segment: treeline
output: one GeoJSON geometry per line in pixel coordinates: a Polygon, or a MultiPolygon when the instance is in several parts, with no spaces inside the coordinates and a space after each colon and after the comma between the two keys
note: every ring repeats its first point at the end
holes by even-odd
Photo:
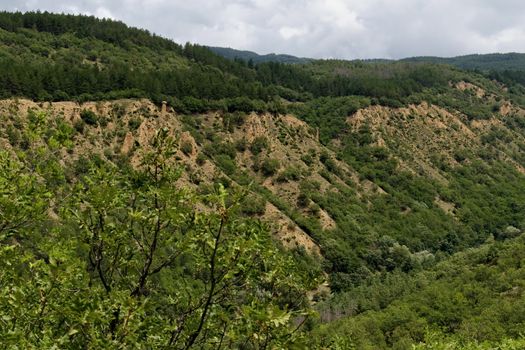
{"type": "Polygon", "coordinates": [[[183,50],[182,46],[172,41],[153,34],[146,30],[129,27],[122,22],[108,19],[100,19],[93,16],[62,14],[55,14],[47,12],[13,12],[0,12],[0,28],[9,31],[15,31],[21,28],[33,29],[42,32],[47,32],[56,35],[60,35],[66,33],[72,33],[81,38],[94,38],[111,43],[116,45],[125,47],[132,43],[141,46],[146,46],[154,49],[163,50],[174,50],[182,54],[183,50]]]}
{"type": "Polygon", "coordinates": [[[87,100],[91,99],[98,100],[111,98],[115,95],[129,95],[124,97],[149,97],[156,101],[161,100],[165,96],[176,96],[180,98],[189,96],[201,99],[217,99],[244,96],[253,99],[269,100],[271,89],[257,84],[250,84],[236,77],[227,75],[208,66],[193,66],[189,69],[183,69],[164,71],[134,71],[131,67],[124,65],[112,65],[103,70],[91,65],[75,65],[59,64],[49,65],[38,62],[33,63],[8,59],[0,60],[0,68],[3,74],[0,78],[1,96],[5,98],[12,96],[23,96],[38,100],[63,100],[74,99],[87,100]]]}
{"type": "MultiPolygon", "coordinates": [[[[268,100],[268,96],[271,92],[255,82],[255,72],[238,63],[234,63],[215,54],[203,46],[188,44],[181,46],[169,40],[151,34],[147,31],[129,27],[120,22],[92,17],[72,15],[60,15],[43,12],[14,13],[2,12],[0,15],[0,28],[13,32],[26,29],[57,35],[68,33],[87,40],[81,44],[92,48],[85,54],[84,60],[80,59],[74,54],[70,57],[49,59],[57,48],[55,43],[39,41],[38,32],[35,37],[25,37],[11,43],[19,46],[34,44],[38,46],[37,54],[30,57],[20,57],[10,54],[1,55],[0,64],[3,74],[0,93],[3,97],[22,96],[40,100],[83,99],[103,99],[117,97],[146,97],[161,101],[160,95],[181,97],[190,96],[201,99],[216,99],[243,96],[250,98],[268,100]],[[141,48],[155,51],[160,57],[168,51],[188,60],[189,64],[185,67],[175,67],[161,69],[133,65],[132,55],[147,60],[141,48]],[[100,48],[93,44],[92,38],[129,50],[138,48],[139,52],[128,52],[128,58],[121,62],[105,62],[101,65],[87,64],[86,60],[92,63],[99,59],[97,52],[100,48]]],[[[78,52],[86,51],[84,47],[79,47],[78,52]]],[[[65,45],[74,44],[66,41],[65,45]]]]}
{"type": "Polygon", "coordinates": [[[10,33],[20,34],[20,37],[9,37],[9,45],[1,49],[0,64],[3,74],[0,80],[0,97],[22,96],[37,100],[62,100],[66,99],[95,100],[125,97],[145,97],[157,101],[190,97],[202,100],[201,104],[206,105],[207,101],[241,97],[269,102],[281,98],[286,100],[303,102],[319,97],[334,97],[356,95],[374,98],[377,103],[394,106],[405,104],[408,96],[430,87],[444,87],[453,76],[453,72],[434,65],[380,64],[369,64],[339,61],[321,61],[300,65],[293,65],[271,62],[254,65],[241,60],[231,61],[216,54],[205,47],[188,43],[183,46],[140,29],[129,27],[120,22],[87,16],[53,14],[46,12],[11,13],[0,12],[0,28],[10,33]],[[180,64],[160,63],[167,56],[178,59],[180,64]],[[72,35],[81,41],[75,41],[63,39],[65,35],[72,35]],[[49,34],[55,35],[56,40],[50,40],[49,34]],[[24,48],[29,52],[19,53],[24,48]]]}

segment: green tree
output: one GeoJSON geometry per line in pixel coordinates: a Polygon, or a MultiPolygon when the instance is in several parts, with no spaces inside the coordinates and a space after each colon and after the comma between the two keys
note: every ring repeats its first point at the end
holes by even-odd
{"type": "Polygon", "coordinates": [[[155,136],[149,149],[142,154],[142,163],[135,171],[105,163],[93,164],[87,174],[70,189],[74,193],[63,202],[59,217],[42,230],[46,239],[38,239],[37,235],[47,208],[46,191],[26,193],[28,186],[20,188],[11,184],[15,174],[23,184],[39,183],[37,174],[31,175],[30,168],[3,152],[1,158],[0,186],[3,198],[15,198],[14,202],[2,201],[2,233],[0,285],[0,336],[5,347],[37,348],[154,348],[167,347],[177,349],[251,347],[255,348],[288,347],[297,342],[300,335],[292,325],[292,320],[303,314],[306,307],[301,279],[297,277],[291,257],[278,251],[262,223],[235,216],[238,199],[219,186],[216,192],[205,196],[198,196],[190,191],[173,185],[181,173],[173,162],[174,142],[165,128],[155,136]],[[24,241],[6,233],[16,233],[29,239],[24,241]],[[204,211],[196,210],[197,204],[209,208],[204,211]],[[9,209],[9,203],[15,203],[17,211],[9,209]],[[42,205],[29,205],[39,198],[42,205]]]}

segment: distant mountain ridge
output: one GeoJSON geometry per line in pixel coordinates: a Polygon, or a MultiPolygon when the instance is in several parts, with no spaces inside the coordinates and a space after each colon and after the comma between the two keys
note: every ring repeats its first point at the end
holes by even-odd
{"type": "Polygon", "coordinates": [[[430,63],[449,64],[464,69],[476,69],[484,71],[493,70],[497,71],[508,70],[525,70],[525,54],[513,52],[510,53],[474,54],[447,58],[432,56],[428,56],[412,57],[399,60],[405,62],[421,62],[430,63]]]}
{"type": "MultiPolygon", "coordinates": [[[[420,62],[452,65],[462,69],[489,71],[518,70],[525,70],[525,53],[520,53],[513,52],[507,53],[474,54],[450,57],[426,56],[419,56],[403,58],[398,60],[378,59],[348,60],[351,61],[359,61],[367,63],[407,62],[420,62]]],[[[297,57],[289,54],[276,54],[274,53],[262,55],[252,51],[238,50],[231,48],[217,47],[207,46],[208,49],[221,56],[230,60],[239,59],[246,61],[250,60],[254,63],[274,62],[285,63],[307,63],[317,60],[312,58],[297,57]]]]}
{"type": "Polygon", "coordinates": [[[241,59],[247,61],[252,60],[253,63],[275,62],[284,63],[308,63],[314,59],[297,57],[292,55],[284,54],[277,54],[273,53],[264,55],[261,55],[255,52],[244,50],[238,50],[230,48],[218,47],[214,47],[208,46],[207,48],[219,55],[228,59],[234,60],[235,59],[241,59]]]}

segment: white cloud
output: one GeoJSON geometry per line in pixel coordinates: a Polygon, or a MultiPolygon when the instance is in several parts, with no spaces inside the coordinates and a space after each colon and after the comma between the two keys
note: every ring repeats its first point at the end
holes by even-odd
{"type": "Polygon", "coordinates": [[[225,46],[256,51],[262,53],[277,52],[312,57],[369,58],[375,57],[396,58],[418,55],[430,55],[449,56],[472,53],[525,51],[525,2],[517,0],[290,0],[57,0],[3,0],[0,9],[11,10],[46,10],[59,12],[84,13],[121,20],[130,25],[144,28],[182,43],[189,41],[209,45],[225,46]]]}
{"type": "Polygon", "coordinates": [[[95,16],[101,18],[106,18],[113,19],[115,18],[112,14],[107,8],[101,7],[99,7],[95,10],[94,15],[95,16]]]}
{"type": "Polygon", "coordinates": [[[285,26],[281,28],[280,27],[279,32],[284,39],[287,40],[298,36],[302,36],[308,33],[308,28],[304,26],[300,28],[296,27],[285,26]]]}

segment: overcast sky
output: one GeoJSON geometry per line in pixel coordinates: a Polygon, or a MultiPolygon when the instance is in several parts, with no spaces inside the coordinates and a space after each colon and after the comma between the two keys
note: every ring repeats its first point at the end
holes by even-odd
{"type": "Polygon", "coordinates": [[[453,56],[474,53],[507,52],[525,52],[525,1],[521,0],[1,0],[0,9],[25,11],[32,10],[88,14],[121,20],[129,25],[144,28],[180,43],[191,42],[207,45],[228,47],[255,51],[259,53],[288,53],[298,56],[320,58],[397,58],[426,55],[453,56]]]}

